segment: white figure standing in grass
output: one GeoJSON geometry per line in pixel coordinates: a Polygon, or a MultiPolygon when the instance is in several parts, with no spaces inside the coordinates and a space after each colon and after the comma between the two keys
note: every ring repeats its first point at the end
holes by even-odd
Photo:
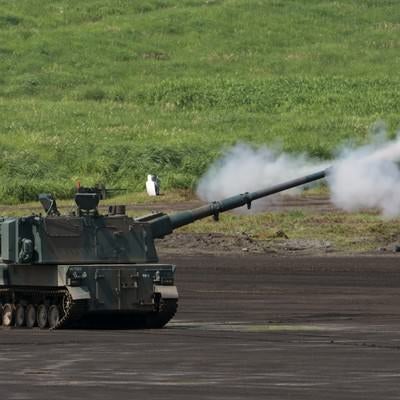
{"type": "Polygon", "coordinates": [[[149,174],[147,177],[146,185],[146,189],[149,196],[158,196],[160,193],[160,182],[157,176],[149,174]]]}

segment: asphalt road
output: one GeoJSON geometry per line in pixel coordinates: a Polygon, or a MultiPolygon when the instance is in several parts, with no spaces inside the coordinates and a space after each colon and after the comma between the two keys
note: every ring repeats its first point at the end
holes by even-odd
{"type": "Polygon", "coordinates": [[[52,332],[5,329],[0,330],[0,399],[7,399],[206,399],[398,399],[400,395],[400,257],[308,258],[277,258],[250,255],[241,257],[163,257],[162,262],[172,261],[178,265],[177,280],[181,297],[178,315],[165,329],[152,331],[70,330],[52,332]]]}

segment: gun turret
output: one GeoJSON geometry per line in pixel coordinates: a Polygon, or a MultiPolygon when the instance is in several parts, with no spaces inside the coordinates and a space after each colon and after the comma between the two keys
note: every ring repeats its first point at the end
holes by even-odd
{"type": "Polygon", "coordinates": [[[171,233],[175,229],[193,222],[197,220],[205,218],[209,216],[213,216],[215,220],[218,220],[219,214],[246,205],[250,210],[252,201],[265,197],[299,186],[324,178],[328,173],[329,169],[327,169],[313,174],[292,180],[261,190],[253,192],[247,192],[218,201],[215,201],[204,206],[170,215],[161,213],[138,218],[137,221],[142,222],[150,222],[153,238],[161,238],[171,233]]]}

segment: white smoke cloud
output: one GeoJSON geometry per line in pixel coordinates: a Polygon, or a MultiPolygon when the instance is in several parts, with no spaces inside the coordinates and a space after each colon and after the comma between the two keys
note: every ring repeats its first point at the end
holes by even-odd
{"type": "Polygon", "coordinates": [[[347,150],[334,162],[332,170],[328,177],[332,202],[338,207],[348,211],[356,211],[362,209],[377,209],[386,217],[394,217],[400,215],[400,172],[396,162],[400,160],[400,137],[390,141],[384,141],[385,137],[381,135],[374,138],[373,143],[354,150],[347,150]]]}
{"type": "MultiPolygon", "coordinates": [[[[371,144],[354,149],[344,149],[336,159],[329,162],[312,159],[303,154],[295,155],[276,151],[266,147],[255,149],[245,144],[238,144],[225,153],[222,158],[212,165],[205,175],[200,180],[197,191],[198,196],[204,200],[209,201],[217,200],[247,191],[254,191],[327,168],[330,164],[332,166],[327,180],[330,188],[332,202],[338,207],[348,211],[354,211],[362,209],[379,209],[385,217],[392,217],[400,215],[400,172],[396,162],[400,161],[400,136],[392,140],[388,140],[385,134],[380,133],[374,137],[371,144]]],[[[299,192],[291,190],[284,193],[291,194],[299,192]]]]}
{"type": "MultiPolygon", "coordinates": [[[[262,147],[258,149],[253,148],[246,144],[238,144],[225,153],[222,158],[212,165],[206,173],[200,180],[197,189],[197,193],[200,198],[207,201],[219,200],[223,198],[247,191],[255,191],[291,179],[314,172],[327,166],[326,163],[319,162],[308,158],[304,155],[293,155],[286,153],[273,150],[266,147],[262,147]]],[[[284,192],[291,194],[297,193],[303,188],[299,188],[284,192]]]]}

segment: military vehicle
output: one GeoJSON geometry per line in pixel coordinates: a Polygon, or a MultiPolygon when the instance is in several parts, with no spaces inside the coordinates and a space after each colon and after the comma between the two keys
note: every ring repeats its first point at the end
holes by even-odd
{"type": "Polygon", "coordinates": [[[38,196],[44,208],[44,214],[34,214],[24,217],[0,217],[1,249],[0,276],[0,298],[1,322],[3,326],[49,329],[71,327],[93,323],[103,325],[120,325],[130,327],[161,328],[175,315],[178,303],[178,293],[175,283],[175,266],[159,263],[153,239],[165,237],[175,229],[211,215],[217,220],[220,213],[245,205],[249,208],[254,200],[323,178],[327,174],[326,170],[259,191],[242,194],[208,204],[198,208],[173,214],[155,213],[135,219],[126,215],[124,206],[110,206],[107,215],[101,215],[98,206],[101,195],[98,190],[80,188],[75,196],[76,209],[69,215],[61,215],[52,196],[45,194],[38,196]]]}

